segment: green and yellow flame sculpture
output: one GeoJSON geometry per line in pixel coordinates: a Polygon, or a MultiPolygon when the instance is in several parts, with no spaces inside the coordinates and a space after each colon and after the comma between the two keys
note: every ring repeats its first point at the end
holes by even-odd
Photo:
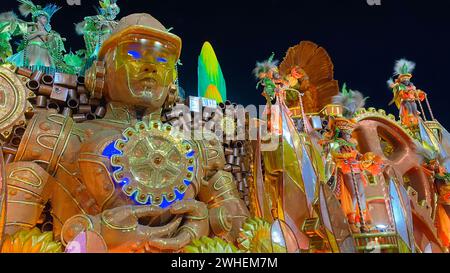
{"type": "Polygon", "coordinates": [[[222,102],[226,100],[226,83],[219,63],[211,44],[208,42],[204,42],[199,58],[198,63],[198,96],[216,100],[218,103],[222,102]]]}

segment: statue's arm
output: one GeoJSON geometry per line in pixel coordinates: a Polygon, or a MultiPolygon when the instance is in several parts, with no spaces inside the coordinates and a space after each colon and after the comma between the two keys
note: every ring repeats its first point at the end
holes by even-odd
{"type": "Polygon", "coordinates": [[[230,241],[234,241],[237,237],[241,227],[249,215],[249,210],[240,196],[232,174],[223,170],[225,159],[222,145],[218,140],[211,136],[209,140],[205,140],[201,142],[201,153],[203,158],[204,164],[205,175],[200,187],[199,194],[199,200],[204,202],[208,205],[210,225],[212,231],[216,236],[220,236],[230,241]]]}

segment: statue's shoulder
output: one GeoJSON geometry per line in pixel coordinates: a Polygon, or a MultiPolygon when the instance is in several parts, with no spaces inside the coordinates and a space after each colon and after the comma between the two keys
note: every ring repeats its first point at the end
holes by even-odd
{"type": "Polygon", "coordinates": [[[37,160],[42,160],[52,165],[58,162],[52,162],[60,157],[54,155],[62,155],[68,151],[72,147],[79,147],[80,144],[85,137],[85,133],[76,127],[73,119],[56,113],[55,111],[49,110],[41,110],[43,111],[36,112],[27,125],[21,138],[20,144],[17,150],[16,160],[30,161],[37,160]]]}

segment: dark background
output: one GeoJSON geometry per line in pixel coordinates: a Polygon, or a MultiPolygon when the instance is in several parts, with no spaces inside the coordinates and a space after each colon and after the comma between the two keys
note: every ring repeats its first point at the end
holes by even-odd
{"type": "MultiPolygon", "coordinates": [[[[347,82],[350,88],[359,90],[370,97],[366,105],[384,109],[397,115],[398,111],[395,106],[387,107],[392,95],[385,82],[392,74],[395,60],[404,57],[417,62],[413,80],[414,84],[428,93],[436,118],[446,126],[450,125],[450,119],[447,90],[450,68],[450,40],[449,36],[450,18],[445,1],[381,0],[381,6],[369,6],[366,0],[305,0],[287,1],[264,0],[252,1],[242,0],[238,1],[232,0],[215,1],[187,0],[118,0],[121,10],[120,17],[137,12],[148,12],[158,19],[167,27],[174,27],[172,32],[180,36],[183,40],[182,66],[180,70],[180,82],[188,94],[197,95],[197,58],[203,42],[207,40],[211,42],[216,52],[227,82],[228,98],[241,104],[263,104],[264,100],[255,89],[256,83],[251,73],[256,61],[268,58],[273,51],[277,58],[282,59],[287,49],[303,40],[311,40],[326,48],[334,61],[335,67],[335,78],[342,83],[347,82]]],[[[74,34],[74,23],[81,21],[83,17],[95,14],[93,6],[98,4],[96,0],[81,0],[81,6],[69,6],[65,0],[54,0],[55,3],[63,7],[53,18],[53,28],[67,38],[66,48],[76,50],[83,47],[82,38],[74,34]]],[[[13,0],[2,0],[1,11],[17,10],[17,3],[13,0]]],[[[35,1],[41,4],[51,1],[35,1]]]]}

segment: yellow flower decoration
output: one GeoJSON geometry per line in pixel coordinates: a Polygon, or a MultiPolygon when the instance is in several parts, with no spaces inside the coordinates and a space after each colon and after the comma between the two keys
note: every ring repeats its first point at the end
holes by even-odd
{"type": "Polygon", "coordinates": [[[239,237],[237,240],[237,247],[234,245],[218,237],[203,237],[197,240],[195,240],[189,245],[184,248],[184,253],[287,253],[286,247],[273,243],[271,236],[271,226],[269,222],[259,218],[249,218],[244,224],[240,232],[239,237]]]}
{"type": "Polygon", "coordinates": [[[38,228],[34,228],[31,230],[22,230],[18,232],[11,236],[7,234],[2,246],[1,252],[4,253],[62,253],[62,247],[60,242],[55,242],[53,239],[53,232],[46,232],[42,233],[38,228]]]}
{"type": "Polygon", "coordinates": [[[238,247],[246,252],[255,253],[285,253],[286,251],[285,247],[272,243],[271,231],[271,227],[270,223],[262,219],[258,218],[249,218],[244,224],[239,235],[238,242],[238,247]]]}
{"type": "Polygon", "coordinates": [[[241,251],[231,244],[218,237],[211,238],[203,236],[199,239],[195,240],[189,245],[185,247],[184,252],[187,253],[241,253],[241,251]]]}

